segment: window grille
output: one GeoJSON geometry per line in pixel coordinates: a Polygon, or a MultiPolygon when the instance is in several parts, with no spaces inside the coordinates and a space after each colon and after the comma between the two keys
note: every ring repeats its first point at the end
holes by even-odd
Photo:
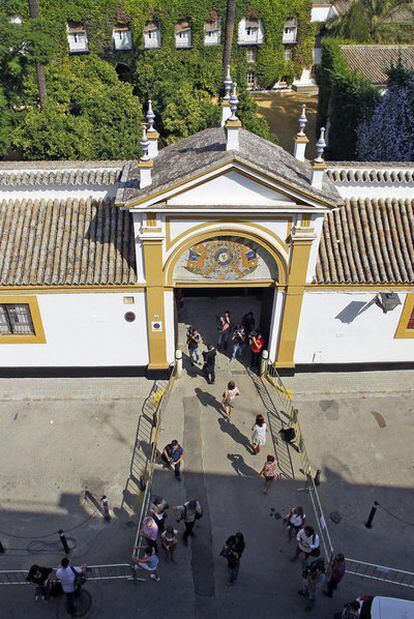
{"type": "Polygon", "coordinates": [[[3,335],[35,335],[34,330],[33,323],[31,318],[30,309],[28,304],[2,304],[0,307],[0,333],[3,335]]]}

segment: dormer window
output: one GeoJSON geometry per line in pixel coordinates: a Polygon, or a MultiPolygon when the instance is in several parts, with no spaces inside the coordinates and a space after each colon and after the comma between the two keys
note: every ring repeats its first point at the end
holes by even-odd
{"type": "Polygon", "coordinates": [[[215,10],[211,14],[210,19],[205,22],[204,27],[204,45],[215,45],[220,44],[221,34],[220,19],[218,14],[215,10]]]}
{"type": "Polygon", "coordinates": [[[295,44],[297,41],[297,20],[294,18],[290,18],[285,22],[284,27],[282,40],[283,44],[295,44]]]}
{"type": "Polygon", "coordinates": [[[121,24],[114,27],[112,35],[114,47],[115,51],[129,51],[133,49],[132,40],[132,32],[128,24],[121,24]]]}
{"type": "Polygon", "coordinates": [[[88,42],[86,30],[84,24],[76,22],[69,22],[67,25],[67,36],[69,47],[70,53],[88,53],[88,42]]]}
{"type": "Polygon", "coordinates": [[[159,49],[161,46],[161,34],[159,25],[156,21],[151,21],[146,24],[144,28],[144,49],[159,49]]]}
{"type": "Polygon", "coordinates": [[[192,47],[192,39],[191,26],[189,20],[181,20],[176,24],[175,33],[175,41],[177,49],[181,49],[185,48],[187,49],[192,47]]]}
{"type": "Polygon", "coordinates": [[[256,45],[260,44],[264,42],[264,33],[262,21],[261,19],[254,17],[248,17],[240,20],[238,28],[238,45],[256,45]]]}

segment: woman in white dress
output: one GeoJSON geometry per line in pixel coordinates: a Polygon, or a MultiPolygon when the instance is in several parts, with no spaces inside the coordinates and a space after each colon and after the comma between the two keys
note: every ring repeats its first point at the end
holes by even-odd
{"type": "Polygon", "coordinates": [[[264,446],[266,442],[266,431],[267,427],[263,416],[261,415],[257,415],[255,424],[252,429],[252,450],[255,455],[259,453],[262,446],[264,446]]]}

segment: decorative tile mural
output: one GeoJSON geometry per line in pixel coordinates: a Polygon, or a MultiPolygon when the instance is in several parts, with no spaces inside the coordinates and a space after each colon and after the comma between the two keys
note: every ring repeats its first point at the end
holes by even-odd
{"type": "Polygon", "coordinates": [[[277,268],[273,259],[267,251],[254,242],[242,237],[226,237],[212,238],[199,243],[190,248],[179,258],[174,271],[174,280],[179,281],[222,280],[227,281],[272,279],[277,280],[277,268]]]}

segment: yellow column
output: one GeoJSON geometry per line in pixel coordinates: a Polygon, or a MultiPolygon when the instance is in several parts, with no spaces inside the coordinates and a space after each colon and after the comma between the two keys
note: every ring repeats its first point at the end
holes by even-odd
{"type": "Polygon", "coordinates": [[[301,310],[311,247],[314,238],[313,229],[307,228],[306,231],[298,229],[292,235],[292,243],[288,281],[286,291],[286,295],[281,327],[278,350],[276,360],[276,367],[281,368],[295,368],[294,355],[301,310]]]}
{"type": "Polygon", "coordinates": [[[165,314],[162,257],[162,239],[158,239],[143,238],[143,245],[146,285],[147,328],[148,332],[149,352],[149,360],[148,369],[152,370],[165,369],[169,367],[166,355],[166,337],[165,314]]]}

